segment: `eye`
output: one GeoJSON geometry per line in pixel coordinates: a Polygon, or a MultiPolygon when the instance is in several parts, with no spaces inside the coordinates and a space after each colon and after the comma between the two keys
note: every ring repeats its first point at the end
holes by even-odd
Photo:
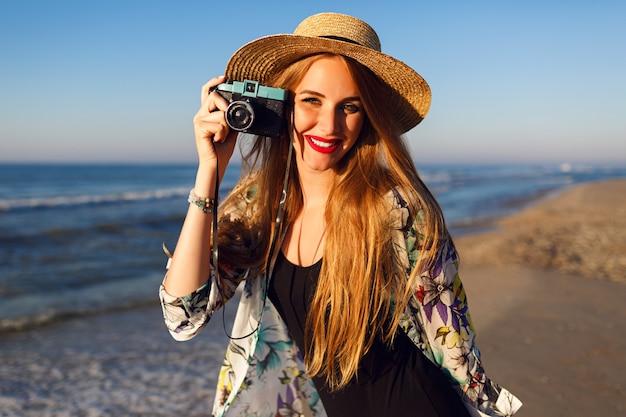
{"type": "Polygon", "coordinates": [[[312,97],[305,97],[301,99],[301,102],[309,104],[321,104],[321,102],[318,97],[314,97],[310,96],[312,97]]]}
{"type": "Polygon", "coordinates": [[[341,108],[345,113],[350,114],[357,113],[361,111],[361,107],[353,103],[345,103],[341,105],[341,108]]]}

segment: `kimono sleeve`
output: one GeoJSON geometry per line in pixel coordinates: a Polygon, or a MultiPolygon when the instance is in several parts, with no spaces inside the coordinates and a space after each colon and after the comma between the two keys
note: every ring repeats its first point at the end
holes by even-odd
{"type": "MultiPolygon", "coordinates": [[[[159,293],[165,324],[173,338],[180,341],[188,340],[196,336],[206,325],[215,312],[221,308],[235,293],[240,282],[249,276],[250,271],[241,267],[230,265],[224,265],[221,261],[217,275],[215,265],[211,264],[209,276],[206,283],[192,293],[182,297],[174,297],[166,292],[163,284],[160,285],[159,293]]],[[[224,214],[219,223],[235,222],[248,208],[249,204],[255,193],[255,188],[250,188],[241,203],[224,214]]],[[[169,269],[172,256],[165,247],[163,248],[169,259],[165,268],[169,269]]],[[[239,242],[235,244],[243,244],[239,242]]]]}
{"type": "Polygon", "coordinates": [[[220,270],[219,284],[215,277],[214,270],[211,266],[211,273],[207,282],[191,294],[181,297],[175,297],[168,294],[162,283],[159,289],[159,295],[166,326],[174,339],[180,341],[188,340],[194,337],[208,322],[215,312],[221,308],[235,293],[239,282],[246,277],[247,273],[243,271],[239,274],[235,274],[231,271],[220,270]]]}
{"type": "MultiPolygon", "coordinates": [[[[466,294],[458,272],[459,268],[459,258],[452,240],[448,238],[441,246],[434,261],[429,268],[418,274],[412,290],[413,294],[405,310],[405,314],[400,325],[417,347],[446,374],[458,390],[471,414],[475,416],[512,416],[523,404],[508,391],[494,383],[486,376],[479,350],[475,343],[476,332],[470,316],[466,294]]],[[[396,196],[396,204],[392,212],[396,227],[401,230],[404,242],[397,242],[400,261],[406,268],[407,280],[417,266],[420,254],[420,225],[421,219],[410,216],[404,201],[396,196]]]]}
{"type": "Polygon", "coordinates": [[[417,299],[419,308],[414,314],[419,314],[424,335],[432,352],[431,357],[460,389],[463,399],[470,410],[477,416],[511,416],[522,406],[521,402],[507,390],[497,385],[486,376],[479,350],[475,342],[476,332],[469,312],[466,293],[458,273],[459,259],[453,243],[448,239],[441,249],[432,267],[424,273],[420,274],[418,284],[415,289],[415,299],[417,299]]]}

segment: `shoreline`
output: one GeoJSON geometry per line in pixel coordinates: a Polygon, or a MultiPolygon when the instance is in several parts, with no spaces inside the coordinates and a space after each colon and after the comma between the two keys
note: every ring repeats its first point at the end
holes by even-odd
{"type": "Polygon", "coordinates": [[[454,239],[465,266],[489,265],[494,266],[516,265],[580,275],[588,278],[626,283],[626,179],[613,179],[581,184],[561,191],[539,200],[520,212],[497,220],[490,230],[463,236],[454,239]]]}
{"type": "MultiPolygon", "coordinates": [[[[554,416],[623,415],[626,411],[626,393],[622,374],[626,366],[626,308],[622,299],[626,283],[620,269],[625,263],[626,208],[626,179],[581,184],[542,199],[518,213],[497,221],[493,230],[454,238],[461,258],[460,274],[468,295],[469,305],[488,376],[517,395],[524,404],[517,416],[554,416]],[[556,261],[573,254],[581,258],[566,268],[556,261]],[[614,260],[611,264],[597,261],[610,252],[614,260]]],[[[226,346],[221,314],[194,340],[182,343],[173,341],[163,325],[155,288],[155,304],[145,307],[73,319],[34,329],[0,335],[0,414],[10,416],[136,416],[207,415],[211,408],[217,374],[226,346]]],[[[235,308],[230,305],[225,320],[231,319],[235,308]]]]}

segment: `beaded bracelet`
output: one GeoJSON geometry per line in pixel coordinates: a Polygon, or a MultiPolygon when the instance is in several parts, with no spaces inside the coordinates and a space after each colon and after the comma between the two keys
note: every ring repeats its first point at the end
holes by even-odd
{"type": "Polygon", "coordinates": [[[204,214],[212,213],[215,207],[215,200],[211,198],[207,197],[200,197],[195,194],[194,189],[192,189],[189,194],[188,201],[189,203],[194,205],[200,209],[204,214]]]}

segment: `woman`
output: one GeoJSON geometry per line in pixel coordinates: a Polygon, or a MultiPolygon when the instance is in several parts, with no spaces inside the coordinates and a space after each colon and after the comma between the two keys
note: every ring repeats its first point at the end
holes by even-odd
{"type": "Polygon", "coordinates": [[[304,19],[292,35],[266,36],[241,47],[228,62],[225,77],[214,78],[202,88],[202,105],[194,120],[199,165],[187,215],[160,292],[166,324],[176,340],[193,338],[244,280],[243,292],[219,380],[213,413],[217,416],[276,416],[281,415],[328,416],[407,415],[415,416],[512,415],[522,403],[486,378],[476,346],[463,288],[458,276],[458,259],[437,202],[419,177],[401,135],[424,119],[430,104],[430,89],[424,80],[408,66],[380,52],[379,38],[370,26],[353,17],[326,12],[304,19]],[[218,228],[213,224],[214,196],[238,138],[224,118],[229,102],[214,88],[227,80],[251,80],[290,92],[282,137],[276,138],[256,137],[248,148],[241,180],[220,206],[218,228]],[[219,251],[211,251],[216,230],[219,251]]]}

